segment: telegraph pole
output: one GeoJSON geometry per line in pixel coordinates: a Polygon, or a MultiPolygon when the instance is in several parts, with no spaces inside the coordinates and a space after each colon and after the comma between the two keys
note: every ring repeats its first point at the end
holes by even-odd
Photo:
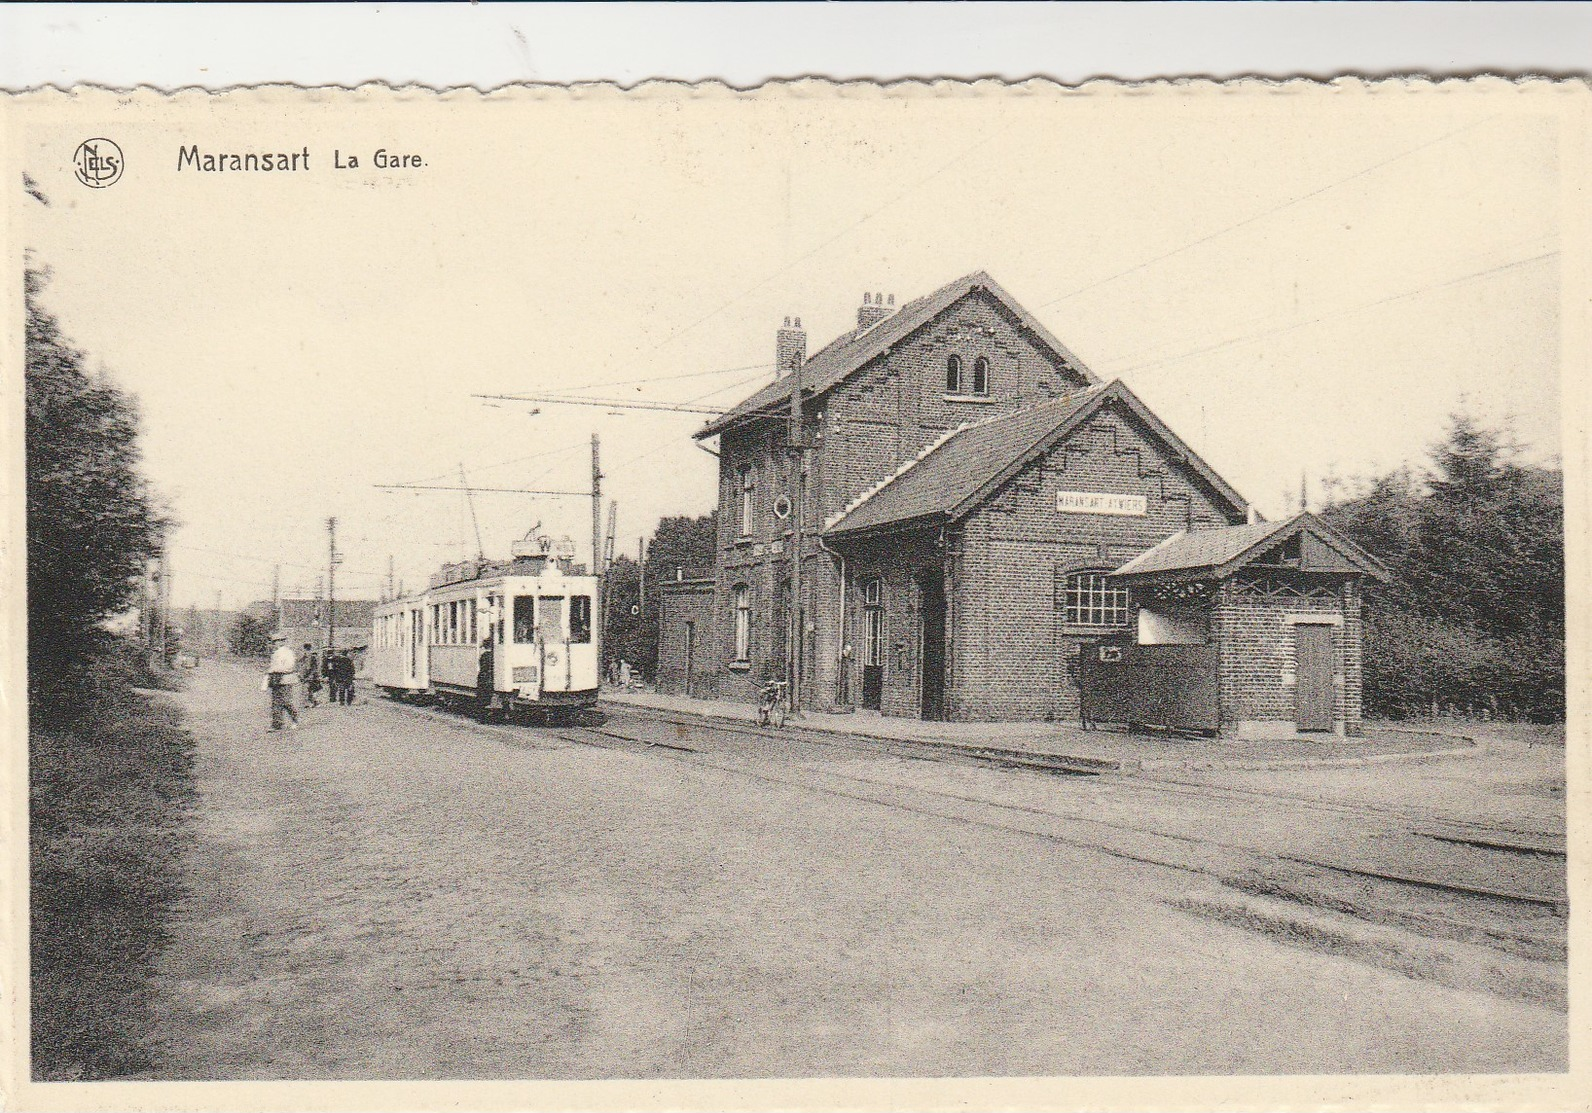
{"type": "Polygon", "coordinates": [[[157,563],[158,577],[156,588],[156,618],[158,633],[156,648],[159,664],[164,665],[167,659],[167,652],[169,617],[168,611],[170,595],[169,590],[170,570],[168,556],[168,531],[163,527],[157,563]]]}
{"type": "Polygon", "coordinates": [[[389,554],[387,576],[387,596],[388,600],[396,598],[394,583],[394,558],[392,554],[389,554]]]}
{"type": "Polygon", "coordinates": [[[789,498],[792,526],[791,565],[790,635],[788,639],[788,692],[791,712],[799,714],[801,706],[801,676],[804,630],[802,599],[802,556],[803,536],[802,473],[805,461],[802,443],[803,432],[801,391],[804,358],[792,360],[790,407],[787,439],[791,456],[789,498]]]}
{"type": "Polygon", "coordinates": [[[275,623],[275,629],[280,629],[281,625],[280,586],[281,564],[274,565],[272,587],[273,591],[272,598],[272,611],[275,623]]]}
{"type": "Polygon", "coordinates": [[[643,535],[638,542],[638,618],[644,613],[645,595],[645,571],[646,549],[646,539],[643,535]]]}
{"type": "Polygon", "coordinates": [[[218,660],[222,655],[223,647],[223,640],[221,614],[221,592],[218,588],[215,595],[215,605],[213,621],[214,654],[218,660]]]}
{"type": "Polygon", "coordinates": [[[329,651],[335,648],[335,568],[341,559],[336,546],[336,532],[337,518],[335,516],[327,518],[327,526],[329,538],[328,576],[327,649],[329,651]]]}
{"type": "Polygon", "coordinates": [[[593,432],[591,439],[591,464],[592,536],[592,575],[601,577],[602,573],[601,562],[601,482],[602,476],[599,459],[599,435],[593,432]]]}

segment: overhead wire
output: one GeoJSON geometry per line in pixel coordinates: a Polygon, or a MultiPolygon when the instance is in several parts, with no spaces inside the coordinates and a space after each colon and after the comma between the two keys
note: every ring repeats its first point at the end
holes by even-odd
{"type": "MultiPolygon", "coordinates": [[[[1199,343],[1222,337],[1234,327],[1249,328],[1289,318],[1285,313],[1270,312],[1232,323],[1225,328],[1206,329],[1197,338],[1185,334],[1096,360],[1102,366],[1118,361],[1131,361],[1149,357],[1145,362],[1151,362],[1162,353],[1185,346],[1192,339],[1199,343]]],[[[1495,257],[1501,253],[1511,254],[1525,248],[1544,245],[1550,237],[1536,236],[1513,241],[1506,245],[1464,257],[1466,261],[1480,261],[1495,257]]],[[[1424,290],[1429,283],[1423,283],[1419,288],[1424,290]]],[[[1435,278],[1429,271],[1427,276],[1435,278]]]]}
{"type": "Polygon", "coordinates": [[[706,313],[672,332],[648,350],[657,351],[714,317],[736,303],[798,266],[873,219],[890,207],[954,167],[961,165],[975,165],[968,161],[969,156],[1008,134],[1015,125],[994,131],[975,143],[961,150],[934,169],[859,218],[767,276],[706,313]]]}
{"type": "Polygon", "coordinates": [[[1142,262],[1087,284],[1061,296],[1039,304],[1036,309],[1048,308],[1142,270],[1308,200],[1321,195],[1487,123],[1496,117],[1487,118],[1461,127],[1306,193],[1292,198],[1142,262]]]}
{"type": "Polygon", "coordinates": [[[1169,365],[1225,348],[1292,331],[1338,317],[1354,314],[1371,308],[1483,278],[1522,266],[1555,257],[1560,253],[1555,250],[1502,264],[1469,274],[1369,301],[1340,310],[1315,316],[1308,319],[1230,339],[1177,355],[1148,361],[1120,369],[1113,373],[1119,375],[1169,365]]]}

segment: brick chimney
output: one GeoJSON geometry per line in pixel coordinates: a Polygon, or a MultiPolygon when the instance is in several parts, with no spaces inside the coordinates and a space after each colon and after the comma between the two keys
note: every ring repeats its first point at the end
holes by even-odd
{"type": "Polygon", "coordinates": [[[782,327],[777,331],[776,342],[775,379],[781,378],[791,373],[805,360],[807,335],[802,326],[800,318],[785,317],[782,327]]]}
{"type": "Polygon", "coordinates": [[[871,295],[865,292],[863,304],[859,307],[857,317],[859,331],[867,329],[895,312],[895,294],[890,294],[886,303],[885,295],[876,293],[871,295]]]}

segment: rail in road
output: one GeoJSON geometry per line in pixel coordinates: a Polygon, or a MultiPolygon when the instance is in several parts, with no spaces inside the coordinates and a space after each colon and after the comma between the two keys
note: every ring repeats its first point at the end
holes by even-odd
{"type": "MultiPolygon", "coordinates": [[[[946,755],[922,744],[743,725],[627,708],[623,712],[563,726],[475,725],[479,730],[517,740],[541,734],[572,744],[648,753],[737,776],[987,828],[996,828],[1148,864],[1203,874],[1254,893],[1363,913],[1369,918],[1445,937],[1483,943],[1529,957],[1554,958],[1563,951],[1565,901],[1562,850],[1556,856],[1551,835],[1465,827],[1413,809],[1358,805],[1251,789],[1077,771],[1017,769],[1029,775],[1096,780],[1122,793],[1319,812],[1375,831],[1390,847],[1380,855],[1330,845],[1308,854],[1280,852],[1255,840],[1230,840],[1138,820],[1130,822],[866,776],[861,773],[790,761],[770,766],[767,749],[749,754],[724,748],[727,739],[925,760],[945,760],[946,755]],[[672,727],[675,738],[649,737],[648,725],[672,727]]],[[[403,703],[408,712],[460,722],[454,713],[403,703]]],[[[962,764],[991,764],[964,757],[951,758],[962,764]]]]}

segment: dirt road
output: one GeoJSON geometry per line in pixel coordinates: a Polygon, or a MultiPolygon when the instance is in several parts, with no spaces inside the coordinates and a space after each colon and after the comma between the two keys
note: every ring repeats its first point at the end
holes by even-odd
{"type": "MultiPolygon", "coordinates": [[[[568,742],[555,730],[482,731],[467,722],[375,702],[309,711],[299,732],[268,734],[257,679],[243,668],[206,663],[183,700],[200,746],[197,841],[187,868],[191,890],[160,973],[168,1017],[158,1053],[162,1078],[585,1078],[1563,1070],[1567,1024],[1563,1011],[1415,979],[1180,912],[1168,901],[1202,897],[1216,883],[978,821],[977,803],[957,819],[759,777],[755,745],[733,770],[568,742]]],[[[858,752],[833,759],[850,768],[964,785],[968,770],[858,752]]]]}

